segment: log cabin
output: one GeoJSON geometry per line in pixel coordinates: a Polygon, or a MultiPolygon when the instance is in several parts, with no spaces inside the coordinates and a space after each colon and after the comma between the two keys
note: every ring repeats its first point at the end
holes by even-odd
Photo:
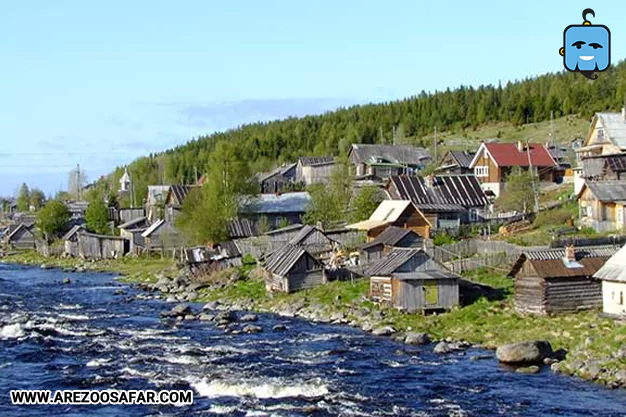
{"type": "Polygon", "coordinates": [[[532,170],[540,182],[555,182],[557,179],[558,165],[544,145],[538,144],[531,144],[518,141],[518,143],[482,143],[472,161],[470,166],[484,190],[491,192],[495,198],[499,197],[503,192],[507,176],[512,173],[514,168],[518,168],[524,171],[532,170]]]}
{"type": "Polygon", "coordinates": [[[270,229],[275,229],[283,225],[289,225],[303,222],[302,218],[306,211],[311,199],[309,192],[292,192],[280,194],[262,194],[244,199],[241,203],[239,213],[242,218],[246,218],[252,221],[257,227],[262,219],[266,219],[270,229]]]}
{"type": "Polygon", "coordinates": [[[353,174],[358,178],[366,176],[381,179],[394,175],[411,174],[424,168],[427,163],[431,161],[430,152],[425,148],[406,145],[355,144],[352,144],[348,154],[348,158],[352,167],[353,174]]]}
{"type": "Polygon", "coordinates": [[[120,232],[120,236],[128,240],[129,242],[129,251],[132,253],[139,254],[145,246],[145,240],[142,234],[148,229],[149,225],[146,217],[139,217],[118,226],[120,232]]]}
{"type": "Polygon", "coordinates": [[[287,244],[269,256],[266,260],[263,267],[263,274],[268,292],[282,292],[289,293],[322,285],[327,282],[327,276],[322,264],[303,248],[295,245],[287,244]]]}
{"type": "Polygon", "coordinates": [[[35,234],[35,228],[34,224],[19,223],[13,228],[9,231],[5,237],[5,242],[10,246],[16,249],[35,249],[35,243],[36,239],[35,234]]]}
{"type": "Polygon", "coordinates": [[[565,248],[529,250],[521,254],[509,273],[514,280],[514,294],[516,310],[523,313],[530,313],[543,315],[573,312],[601,307],[602,303],[601,285],[593,276],[617,250],[614,246],[576,247],[569,245],[565,248]]]}
{"type": "Polygon", "coordinates": [[[81,258],[98,260],[103,259],[115,259],[123,257],[128,252],[129,246],[129,241],[119,236],[101,235],[95,234],[82,231],[78,233],[78,253],[81,258]]]}
{"type": "Polygon", "coordinates": [[[455,151],[451,150],[446,153],[442,159],[442,161],[437,169],[438,172],[452,174],[472,174],[473,171],[470,167],[471,162],[475,155],[475,152],[469,151],[455,151]]]}
{"type": "Polygon", "coordinates": [[[593,276],[601,281],[603,312],[605,316],[619,319],[626,320],[626,246],[624,246],[611,257],[606,262],[593,276]]]}
{"type": "Polygon", "coordinates": [[[165,253],[175,251],[183,246],[184,242],[183,237],[180,232],[171,223],[164,220],[159,220],[154,223],[145,231],[141,235],[145,241],[145,250],[149,252],[158,252],[165,253]]]}
{"type": "Polygon", "coordinates": [[[79,257],[78,235],[85,230],[84,226],[80,225],[75,225],[61,238],[64,242],[64,256],[69,257],[79,257]]]}
{"type": "Polygon", "coordinates": [[[319,229],[309,225],[305,225],[300,230],[288,243],[292,245],[302,247],[310,254],[319,260],[325,259],[323,260],[329,259],[334,249],[339,248],[339,244],[329,238],[319,229]]]}
{"type": "Polygon", "coordinates": [[[611,180],[609,181],[585,181],[577,197],[579,208],[579,225],[584,226],[591,227],[600,232],[623,230],[625,226],[626,196],[626,181],[619,181],[611,180]]]}
{"type": "Polygon", "coordinates": [[[297,164],[295,163],[281,166],[268,173],[262,174],[258,177],[261,193],[274,193],[292,191],[296,182],[297,164]]]}
{"type": "Polygon", "coordinates": [[[429,237],[432,225],[422,212],[409,200],[383,200],[368,220],[363,221],[345,226],[350,229],[361,230],[366,232],[368,241],[372,240],[380,234],[389,226],[394,226],[412,230],[422,237],[429,237]]]}
{"type": "Polygon", "coordinates": [[[370,276],[370,297],[375,301],[391,305],[400,310],[408,312],[417,312],[440,311],[450,309],[459,303],[459,276],[446,270],[437,263],[421,249],[411,249],[395,248],[385,257],[365,271],[365,276],[370,276]]]}

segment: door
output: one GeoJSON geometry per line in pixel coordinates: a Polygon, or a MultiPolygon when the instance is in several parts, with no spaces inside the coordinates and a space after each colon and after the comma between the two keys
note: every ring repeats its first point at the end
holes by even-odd
{"type": "Polygon", "coordinates": [[[438,289],[436,281],[425,281],[423,286],[424,294],[425,306],[429,307],[438,305],[438,289]]]}

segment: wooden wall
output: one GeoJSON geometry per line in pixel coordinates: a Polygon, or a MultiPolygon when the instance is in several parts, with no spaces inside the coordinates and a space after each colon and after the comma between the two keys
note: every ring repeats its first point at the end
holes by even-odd
{"type": "Polygon", "coordinates": [[[33,232],[28,228],[22,227],[11,237],[10,243],[14,248],[19,249],[35,249],[35,236],[33,232]]]}
{"type": "Polygon", "coordinates": [[[458,282],[452,279],[434,280],[399,280],[392,277],[392,300],[393,306],[408,312],[443,309],[449,309],[458,304],[459,300],[458,282]],[[429,292],[435,295],[431,300],[428,295],[429,292]]]}
{"type": "Polygon", "coordinates": [[[584,310],[598,308],[602,306],[602,295],[601,284],[599,281],[583,277],[568,278],[564,278],[546,279],[546,306],[545,311],[549,314],[556,313],[575,312],[580,310],[584,310]]]}
{"type": "Polygon", "coordinates": [[[79,256],[88,259],[109,259],[122,257],[127,253],[128,244],[126,240],[115,237],[105,237],[86,234],[80,234],[78,240],[78,248],[79,256]]]}
{"type": "Polygon", "coordinates": [[[493,161],[492,159],[487,156],[486,150],[483,150],[479,156],[477,160],[476,166],[487,166],[489,171],[487,177],[477,177],[478,181],[482,183],[498,183],[502,181],[502,177],[499,169],[493,161]]]}

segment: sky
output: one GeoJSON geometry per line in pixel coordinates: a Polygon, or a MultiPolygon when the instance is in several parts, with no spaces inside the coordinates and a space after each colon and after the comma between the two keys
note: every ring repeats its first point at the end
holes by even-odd
{"type": "Polygon", "coordinates": [[[185,143],[197,136],[257,121],[320,113],[346,105],[386,101],[462,85],[494,84],[562,70],[563,61],[558,52],[566,25],[582,23],[582,10],[591,6],[597,14],[590,22],[610,27],[612,63],[625,58],[626,35],[623,23],[626,12],[626,1],[567,2],[437,1],[433,2],[345,0],[305,2],[274,0],[255,1],[147,0],[93,2],[60,0],[33,0],[20,2],[4,2],[0,7],[0,195],[14,195],[22,182],[52,194],[67,187],[67,173],[79,163],[92,181],[137,157],[185,143]]]}

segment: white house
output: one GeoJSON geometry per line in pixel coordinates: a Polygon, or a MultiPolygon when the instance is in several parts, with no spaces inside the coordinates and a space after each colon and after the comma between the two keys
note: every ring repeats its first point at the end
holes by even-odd
{"type": "Polygon", "coordinates": [[[602,280],[603,308],[604,314],[610,317],[626,319],[626,244],[614,255],[594,274],[594,277],[602,280]]]}

